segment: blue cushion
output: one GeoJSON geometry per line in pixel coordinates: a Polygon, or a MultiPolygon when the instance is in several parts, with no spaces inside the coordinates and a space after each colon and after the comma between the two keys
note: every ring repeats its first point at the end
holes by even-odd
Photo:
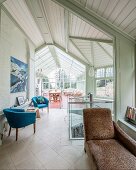
{"type": "Polygon", "coordinates": [[[38,96],[36,100],[38,104],[44,104],[45,102],[44,97],[42,96],[38,96]]]}
{"type": "Polygon", "coordinates": [[[48,107],[47,104],[38,104],[38,108],[41,108],[48,107]]]}
{"type": "Polygon", "coordinates": [[[32,101],[34,105],[34,107],[43,108],[44,107],[48,107],[49,101],[48,99],[42,96],[36,96],[38,97],[34,97],[33,96],[32,101]],[[38,98],[39,99],[41,100],[41,99],[43,100],[39,102],[38,98]]]}

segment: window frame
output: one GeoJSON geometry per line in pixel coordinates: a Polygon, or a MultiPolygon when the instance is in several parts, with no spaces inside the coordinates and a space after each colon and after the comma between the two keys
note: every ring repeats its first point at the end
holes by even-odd
{"type": "MultiPolygon", "coordinates": [[[[106,80],[104,81],[108,80],[112,80],[113,82],[113,87],[114,88],[114,69],[113,65],[109,65],[111,66],[101,67],[99,67],[95,68],[94,84],[94,93],[96,98],[100,98],[103,99],[101,98],[105,99],[109,99],[113,100],[114,97],[114,94],[113,95],[113,97],[103,96],[101,96],[97,95],[97,89],[96,84],[97,86],[97,80],[106,80]],[[96,77],[96,74],[98,73],[96,73],[98,69],[104,69],[104,77],[96,77]],[[111,76],[107,77],[106,74],[106,69],[108,68],[112,68],[113,69],[112,73],[113,71],[113,76],[111,76]]],[[[114,90],[115,89],[113,89],[113,93],[114,93],[114,90]]]]}

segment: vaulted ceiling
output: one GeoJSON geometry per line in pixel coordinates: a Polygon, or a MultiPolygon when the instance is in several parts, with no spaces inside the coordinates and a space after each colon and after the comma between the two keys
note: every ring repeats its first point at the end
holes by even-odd
{"type": "Polygon", "coordinates": [[[44,76],[44,74],[46,75],[54,70],[58,70],[56,69],[61,67],[64,70],[66,75],[72,77],[80,77],[81,75],[85,75],[85,66],[76,60],[74,59],[70,56],[58,48],[53,46],[54,45],[49,45],[36,52],[36,59],[35,66],[38,74],[42,69],[42,73],[44,76]],[[56,58],[59,58],[57,62],[56,63],[53,56],[56,55],[56,58]],[[53,55],[51,54],[54,53],[53,55]]]}
{"type": "Polygon", "coordinates": [[[65,4],[68,3],[72,6],[77,6],[94,15],[98,17],[104,23],[110,24],[113,28],[118,30],[132,39],[136,38],[136,0],[73,0],[6,0],[3,4],[4,7],[14,19],[20,27],[34,44],[37,51],[48,44],[50,53],[54,60],[57,67],[60,67],[60,62],[57,55],[56,51],[56,47],[60,49],[67,54],[78,60],[84,64],[89,64],[90,66],[99,67],[113,64],[113,55],[112,36],[106,32],[96,26],[93,21],[91,25],[91,23],[86,21],[82,15],[76,15],[76,11],[69,10],[65,4]]]}
{"type": "Polygon", "coordinates": [[[111,24],[117,27],[122,31],[126,33],[133,38],[136,38],[136,1],[134,0],[72,0],[74,1],[82,6],[86,9],[90,11],[92,11],[99,16],[106,20],[111,24]]]}

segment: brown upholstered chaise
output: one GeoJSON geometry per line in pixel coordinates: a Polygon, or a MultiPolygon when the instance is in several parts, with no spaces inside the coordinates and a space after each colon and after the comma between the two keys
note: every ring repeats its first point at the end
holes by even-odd
{"type": "Polygon", "coordinates": [[[84,109],[83,112],[84,123],[85,139],[85,150],[90,158],[92,158],[90,160],[92,163],[92,169],[107,170],[136,170],[136,141],[135,141],[124,132],[116,123],[112,121],[111,111],[109,109],[103,108],[93,108],[91,109],[84,109]]]}

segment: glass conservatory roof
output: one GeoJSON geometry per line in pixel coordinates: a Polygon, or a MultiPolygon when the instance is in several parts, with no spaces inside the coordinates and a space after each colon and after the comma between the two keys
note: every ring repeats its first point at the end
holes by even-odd
{"type": "Polygon", "coordinates": [[[47,76],[53,71],[58,69],[56,68],[62,68],[65,72],[67,75],[68,76],[80,77],[78,76],[83,75],[85,72],[85,65],[84,65],[78,61],[73,58],[69,55],[58,48],[54,46],[51,47],[47,46],[36,52],[35,59],[35,69],[37,73],[40,70],[42,70],[42,74],[46,76],[47,76]]]}

